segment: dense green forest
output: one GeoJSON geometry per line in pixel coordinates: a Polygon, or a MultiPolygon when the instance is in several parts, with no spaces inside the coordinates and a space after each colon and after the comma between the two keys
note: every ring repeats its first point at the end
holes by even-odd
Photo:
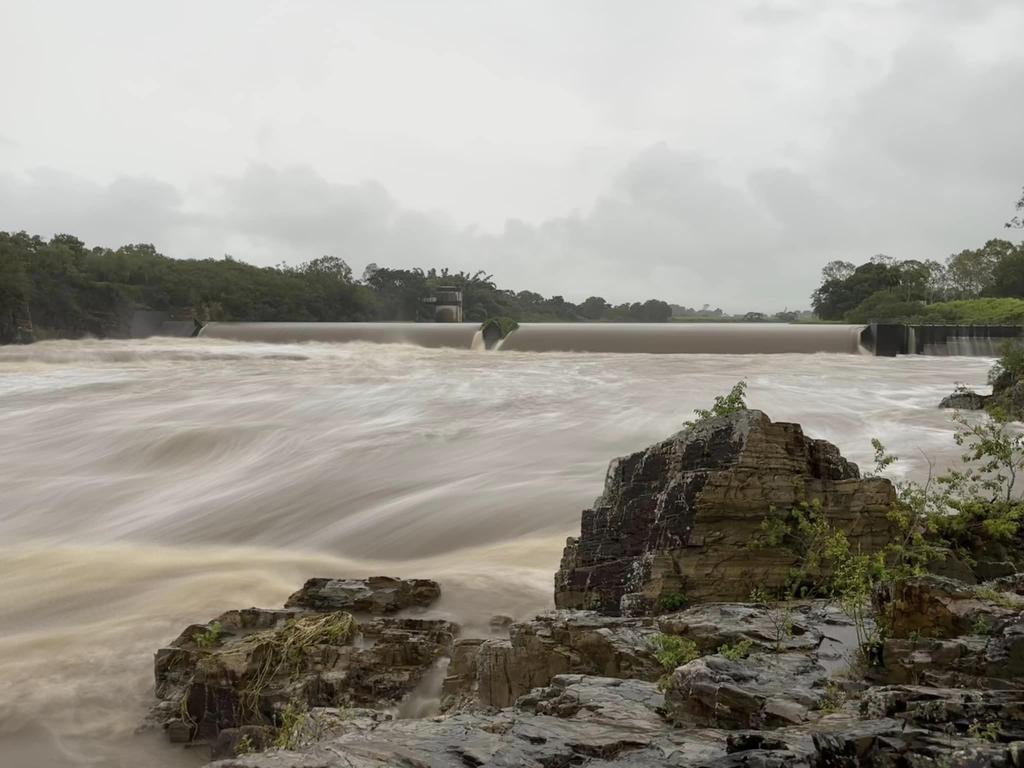
{"type": "MultiPolygon", "coordinates": [[[[975,250],[969,249],[950,255],[944,263],[933,260],[897,260],[881,254],[858,266],[846,261],[831,261],[822,269],[822,283],[812,295],[812,306],[818,317],[824,320],[842,320],[855,323],[875,321],[906,322],[1014,324],[1024,323],[1024,245],[994,238],[975,250]]],[[[1016,205],[1017,214],[1005,226],[1011,229],[1024,229],[1024,191],[1016,205]]]]}
{"type": "Polygon", "coordinates": [[[421,301],[437,286],[456,286],[463,291],[465,319],[479,322],[499,316],[521,321],[616,321],[665,322],[673,315],[668,303],[656,299],[613,306],[598,296],[576,305],[560,296],[546,297],[531,291],[500,290],[488,274],[412,269],[391,269],[370,265],[358,280],[343,260],[329,255],[295,266],[258,267],[230,258],[197,260],[165,258],[150,245],[127,245],[117,249],[87,248],[80,239],[61,234],[47,241],[24,233],[0,233],[0,341],[28,335],[26,329],[33,326],[35,338],[127,335],[127,321],[133,309],[142,308],[189,314],[202,320],[321,321],[421,320],[431,317],[432,309],[421,301]]]}

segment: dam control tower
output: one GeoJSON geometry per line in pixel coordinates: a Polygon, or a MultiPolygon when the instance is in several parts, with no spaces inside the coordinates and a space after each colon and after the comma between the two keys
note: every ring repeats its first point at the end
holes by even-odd
{"type": "Polygon", "coordinates": [[[434,309],[433,318],[435,322],[456,323],[463,323],[463,302],[462,291],[453,286],[439,286],[433,292],[432,296],[423,300],[426,302],[432,304],[434,309]]]}

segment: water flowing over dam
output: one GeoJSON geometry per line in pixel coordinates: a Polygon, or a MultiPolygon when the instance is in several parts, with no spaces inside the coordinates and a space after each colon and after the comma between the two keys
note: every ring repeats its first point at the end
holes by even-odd
{"type": "MultiPolygon", "coordinates": [[[[937,473],[958,459],[950,415],[935,406],[957,381],[983,386],[991,359],[908,356],[887,359],[861,354],[625,355],[600,352],[522,353],[513,339],[540,349],[598,343],[589,326],[520,328],[495,355],[470,350],[477,326],[452,324],[388,325],[382,336],[413,331],[417,344],[330,343],[286,336],[298,326],[211,324],[201,338],[49,342],[0,348],[0,747],[3,768],[106,766],[180,768],[203,763],[202,751],[169,747],[158,734],[133,733],[153,699],[152,654],[187,625],[241,605],[277,606],[308,577],[388,575],[436,578],[444,588],[440,610],[473,631],[498,612],[522,619],[552,606],[552,580],[566,536],[578,534],[580,512],[599,494],[609,460],[663,438],[743,377],[750,383],[748,402],[778,420],[800,421],[808,435],[833,441],[848,458],[870,467],[873,436],[902,458],[893,471],[924,480],[931,459],[937,473]]],[[[779,350],[782,339],[798,351],[854,351],[849,326],[764,328],[739,326],[665,326],[666,337],[695,351],[712,336],[721,349],[779,350]]],[[[664,339],[643,326],[619,329],[655,345],[664,339]]],[[[314,326],[333,340],[355,327],[314,326]]]]}
{"type": "MultiPolygon", "coordinates": [[[[864,326],[766,323],[523,323],[495,348],[503,351],[534,352],[644,353],[667,354],[752,354],[827,353],[856,354],[861,351],[859,339],[864,326]]],[[[471,348],[478,325],[438,323],[232,323],[210,322],[200,332],[201,337],[274,343],[301,342],[344,342],[403,343],[430,348],[471,348]]]]}

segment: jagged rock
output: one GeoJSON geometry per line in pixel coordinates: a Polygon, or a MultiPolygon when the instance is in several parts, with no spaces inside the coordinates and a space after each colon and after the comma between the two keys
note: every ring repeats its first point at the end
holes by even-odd
{"type": "Polygon", "coordinates": [[[290,596],[285,604],[285,608],[301,608],[318,611],[345,611],[378,615],[392,613],[408,608],[429,606],[440,597],[440,587],[435,581],[423,579],[406,580],[379,576],[365,579],[346,579],[310,578],[299,591],[290,596]]]}
{"type": "Polygon", "coordinates": [[[555,676],[563,674],[587,674],[652,681],[664,672],[656,659],[652,638],[659,632],[652,620],[609,617],[586,611],[553,611],[526,622],[511,624],[508,639],[465,639],[456,643],[443,689],[446,709],[468,704],[489,707],[506,707],[534,688],[547,685],[555,676]]]}
{"type": "Polygon", "coordinates": [[[994,634],[1016,620],[1024,609],[1024,598],[1010,592],[1001,592],[990,585],[974,586],[933,574],[909,579],[876,594],[876,605],[888,616],[889,636],[893,638],[923,637],[949,638],[973,634],[994,634]]]}
{"type": "Polygon", "coordinates": [[[660,443],[611,463],[602,496],[582,516],[581,537],[569,539],[555,581],[555,601],[558,608],[594,609],[610,615],[651,613],[682,595],[695,602],[746,599],[754,586],[772,590],[784,587],[797,557],[786,547],[750,549],[764,519],[775,510],[789,510],[802,501],[820,500],[823,513],[836,527],[845,531],[853,546],[869,553],[889,543],[893,528],[888,516],[895,495],[890,481],[879,478],[861,479],[856,465],[845,460],[831,443],[806,438],[798,424],[774,423],[761,411],[749,410],[706,420],[660,443]]]}
{"type": "Polygon", "coordinates": [[[1024,685],[1024,622],[1018,619],[987,634],[974,634],[950,639],[914,638],[890,638],[885,641],[882,651],[882,666],[872,673],[876,680],[895,684],[921,684],[942,687],[989,687],[1004,688],[1024,685]]]}
{"type": "Polygon", "coordinates": [[[771,607],[740,603],[710,603],[692,607],[681,612],[656,617],[656,625],[664,634],[678,635],[694,641],[703,653],[713,653],[721,646],[747,640],[766,650],[816,649],[822,642],[821,626],[834,618],[827,615],[827,608],[824,603],[780,605],[771,607]]]}
{"type": "Polygon", "coordinates": [[[666,692],[666,706],[669,718],[678,725],[732,729],[753,728],[771,728],[802,723],[814,717],[812,711],[818,707],[825,695],[826,671],[816,660],[803,653],[764,654],[759,652],[741,660],[730,660],[721,655],[704,656],[680,667],[672,673],[666,692]]]}
{"type": "Polygon", "coordinates": [[[676,738],[658,712],[662,696],[652,683],[572,676],[557,676],[549,688],[531,693],[520,708],[488,713],[461,713],[450,717],[425,720],[401,720],[356,726],[305,751],[255,755],[217,763],[217,768],[391,768],[465,768],[469,766],[501,766],[529,768],[581,765],[611,765],[638,768],[661,766],[710,766],[715,759],[725,755],[724,740],[718,733],[694,733],[685,740],[676,738]]]}
{"type": "Polygon", "coordinates": [[[215,739],[221,730],[249,725],[275,725],[286,705],[297,702],[307,706],[392,706],[413,690],[429,669],[449,654],[458,628],[448,621],[377,617],[358,623],[346,612],[315,613],[292,610],[253,609],[226,612],[208,625],[191,625],[168,647],[158,651],[155,663],[156,691],[160,700],[153,718],[179,730],[182,722],[189,727],[192,739],[215,739]]]}
{"type": "Polygon", "coordinates": [[[1024,689],[993,690],[989,689],[957,689],[916,686],[888,686],[868,689],[862,696],[860,709],[866,718],[898,718],[920,727],[965,735],[984,727],[991,729],[989,736],[997,734],[1000,740],[1024,740],[1024,689]]]}
{"type": "Polygon", "coordinates": [[[970,390],[958,390],[940,400],[939,408],[944,409],[969,410],[983,410],[990,396],[982,395],[970,390]]]}
{"type": "Polygon", "coordinates": [[[628,680],[567,675],[553,678],[551,685],[522,698],[516,707],[494,712],[461,713],[450,717],[414,720],[337,719],[329,736],[299,751],[277,751],[217,762],[215,768],[464,768],[470,766],[514,768],[550,768],[580,765],[625,768],[920,768],[927,766],[1002,766],[1019,768],[1020,751],[1012,744],[982,744],[977,740],[915,727],[898,718],[859,720],[833,715],[809,726],[784,727],[767,733],[746,731],[727,734],[715,729],[675,729],[662,718],[662,697],[654,684],[628,680]]]}

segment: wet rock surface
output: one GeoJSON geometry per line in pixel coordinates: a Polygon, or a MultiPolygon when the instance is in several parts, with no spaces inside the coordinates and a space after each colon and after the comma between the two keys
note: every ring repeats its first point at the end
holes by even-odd
{"type": "Polygon", "coordinates": [[[895,496],[890,481],[878,478],[861,479],[857,466],[845,460],[831,443],[806,437],[798,424],[772,422],[762,411],[750,410],[710,419],[682,431],[661,443],[610,463],[603,495],[582,516],[581,535],[568,540],[555,581],[555,603],[560,608],[591,609],[610,615],[664,612],[664,607],[680,596],[692,601],[744,601],[755,586],[769,591],[784,587],[796,560],[791,550],[781,547],[752,550],[750,544],[770,510],[788,510],[802,501],[819,500],[826,518],[845,532],[855,548],[871,553],[889,542],[893,526],[887,515],[895,496]]]}
{"type": "Polygon", "coordinates": [[[440,597],[440,587],[435,581],[423,579],[400,579],[388,577],[372,577],[365,579],[340,579],[310,578],[301,589],[289,597],[285,604],[285,608],[298,608],[319,611],[345,611],[378,615],[394,613],[404,609],[428,607],[440,597]]]}
{"type": "Polygon", "coordinates": [[[557,675],[573,673],[653,681],[663,673],[652,639],[660,632],[652,620],[609,617],[586,611],[555,611],[510,626],[508,639],[460,640],[456,645],[443,690],[444,708],[462,708],[466,706],[507,707],[534,688],[547,685],[557,675]]]}
{"type": "Polygon", "coordinates": [[[205,625],[192,625],[167,647],[158,651],[155,660],[156,693],[159,700],[150,720],[163,726],[174,741],[217,740],[222,731],[250,726],[276,728],[289,707],[393,707],[412,692],[434,666],[449,656],[459,627],[445,620],[372,616],[360,619],[346,611],[317,612],[297,609],[274,610],[253,608],[226,612],[205,625]]]}
{"type": "Polygon", "coordinates": [[[805,438],[797,425],[776,423],[751,410],[709,421],[611,465],[604,495],[584,516],[582,537],[569,543],[555,584],[559,608],[522,622],[495,616],[485,637],[458,637],[459,627],[426,613],[441,589],[432,581],[312,579],[279,610],[229,611],[206,625],[192,625],[156,657],[157,719],[174,741],[208,740],[218,768],[421,768],[598,766],[717,768],[1024,768],[1024,577],[1017,573],[1012,553],[993,546],[942,563],[942,572],[902,579],[874,595],[877,615],[885,618],[885,638],[860,658],[852,652],[874,625],[857,623],[828,600],[742,602],[752,587],[778,587],[794,565],[790,551],[746,547],[771,508],[819,498],[824,515],[862,551],[874,551],[888,540],[893,487],[885,480],[865,479],[830,444],[805,438]],[[443,715],[420,716],[425,709],[410,706],[429,684],[443,715]]]}
{"type": "Polygon", "coordinates": [[[999,631],[1008,624],[1015,621],[1024,609],[1024,599],[1015,593],[984,585],[971,585],[938,576],[923,576],[903,581],[895,590],[880,595],[880,606],[892,615],[889,632],[892,638],[906,638],[912,636],[947,638],[980,633],[991,634],[999,631]]]}
{"type": "Polygon", "coordinates": [[[744,659],[731,660],[718,654],[699,658],[677,669],[672,674],[666,692],[667,716],[677,725],[726,728],[769,728],[803,723],[814,717],[812,711],[819,707],[825,695],[826,671],[814,658],[802,653],[756,653],[744,659]]]}
{"type": "Polygon", "coordinates": [[[967,410],[983,410],[990,396],[982,395],[970,390],[958,390],[940,400],[938,407],[944,409],[967,410]]]}
{"type": "MultiPolygon", "coordinates": [[[[278,750],[213,763],[218,768],[459,768],[474,766],[549,768],[553,766],[620,766],[631,768],[666,766],[693,768],[787,767],[808,768],[842,767],[893,768],[900,766],[1014,766],[1020,754],[1013,744],[998,744],[940,729],[943,724],[922,719],[930,727],[918,727],[903,717],[875,717],[864,719],[846,715],[830,716],[810,726],[792,726],[769,730],[738,730],[675,728],[663,717],[663,698],[655,685],[635,680],[567,675],[555,677],[550,685],[520,699],[516,706],[497,711],[462,713],[445,718],[413,720],[375,720],[359,717],[340,721],[330,736],[300,751],[278,750]]],[[[880,709],[902,715],[898,696],[893,694],[880,709]]]]}

